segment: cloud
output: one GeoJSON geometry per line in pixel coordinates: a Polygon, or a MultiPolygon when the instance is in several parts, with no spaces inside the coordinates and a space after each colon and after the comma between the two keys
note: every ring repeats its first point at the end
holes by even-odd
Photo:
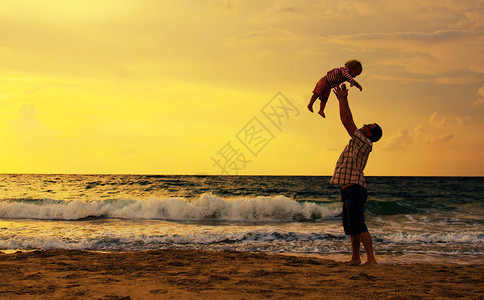
{"type": "Polygon", "coordinates": [[[415,135],[415,139],[419,139],[425,135],[425,130],[421,124],[419,124],[419,125],[415,127],[414,131],[415,135]]]}
{"type": "Polygon", "coordinates": [[[482,87],[478,89],[478,98],[473,104],[473,106],[477,106],[482,105],[484,104],[484,87],[482,87]]]}
{"type": "Polygon", "coordinates": [[[136,150],[131,148],[127,149],[126,148],[123,152],[122,150],[122,153],[127,154],[135,154],[136,152],[136,150]]]}
{"type": "MultiPolygon", "coordinates": [[[[443,83],[452,82],[452,78],[448,75],[464,70],[480,74],[484,74],[484,64],[481,58],[484,45],[484,36],[482,30],[452,29],[440,30],[416,32],[375,32],[325,37],[320,39],[320,43],[327,42],[333,44],[368,52],[377,51],[381,53],[389,52],[392,55],[382,55],[377,63],[381,66],[397,67],[411,74],[428,75],[427,80],[443,83]],[[439,78],[439,74],[444,74],[443,78],[439,78]]],[[[464,79],[458,79],[461,83],[464,79]]],[[[472,79],[470,75],[465,76],[472,79]]]]}
{"type": "MultiPolygon", "coordinates": [[[[460,85],[465,84],[473,81],[474,80],[470,80],[469,77],[461,76],[450,76],[444,77],[446,76],[443,76],[435,78],[435,83],[443,85],[451,85],[449,84],[460,85]]],[[[479,79],[477,78],[475,78],[475,82],[479,81],[479,79]]]]}
{"type": "Polygon", "coordinates": [[[450,141],[453,137],[453,135],[451,134],[442,134],[444,135],[435,136],[437,137],[432,137],[430,140],[431,143],[442,143],[450,141]]]}
{"type": "Polygon", "coordinates": [[[409,133],[409,132],[406,128],[402,128],[397,131],[397,135],[389,138],[386,143],[385,149],[390,150],[399,150],[407,148],[412,144],[413,144],[413,138],[409,133]]]}
{"type": "Polygon", "coordinates": [[[472,104],[475,106],[483,105],[484,103],[484,98],[479,98],[472,104]]]}
{"type": "Polygon", "coordinates": [[[446,117],[442,116],[441,116],[436,112],[434,112],[431,116],[429,120],[429,124],[434,127],[439,128],[441,128],[445,126],[447,121],[446,117]]]}
{"type": "Polygon", "coordinates": [[[281,1],[283,2],[278,2],[276,3],[272,6],[267,9],[267,14],[269,15],[274,14],[272,15],[289,14],[302,14],[304,15],[308,12],[304,9],[306,6],[299,5],[299,6],[295,3],[297,2],[290,1],[286,2],[288,3],[281,1]]]}
{"type": "Polygon", "coordinates": [[[433,136],[429,136],[421,125],[419,125],[414,128],[413,134],[406,128],[402,128],[397,131],[396,135],[391,137],[387,139],[384,148],[391,151],[402,150],[409,148],[412,144],[439,144],[448,142],[453,139],[453,135],[447,133],[433,136]]]}
{"type": "Polygon", "coordinates": [[[464,126],[464,125],[469,123],[472,119],[472,117],[470,116],[456,116],[456,121],[459,126],[464,126]]]}
{"type": "Polygon", "coordinates": [[[210,0],[209,4],[216,7],[229,10],[233,10],[235,7],[233,1],[229,0],[210,0]]]}
{"type": "Polygon", "coordinates": [[[337,41],[381,41],[386,43],[398,41],[418,41],[430,43],[441,42],[448,40],[454,41],[455,39],[465,37],[463,36],[470,35],[461,31],[453,30],[439,30],[441,31],[429,32],[406,32],[384,33],[364,33],[342,36],[336,37],[338,36],[329,37],[337,41]]]}
{"type": "Polygon", "coordinates": [[[19,114],[18,118],[9,121],[11,132],[18,141],[30,150],[34,151],[37,149],[50,145],[55,137],[57,136],[57,132],[47,127],[37,118],[35,106],[23,104],[19,109],[19,114]]]}
{"type": "MultiPolygon", "coordinates": [[[[451,76],[443,75],[430,75],[426,74],[417,76],[415,74],[401,73],[377,73],[364,76],[373,80],[390,81],[398,82],[403,84],[420,83],[427,83],[432,82],[439,85],[460,85],[472,83],[481,83],[482,81],[480,77],[473,76],[466,72],[462,72],[462,74],[455,74],[451,76]]],[[[399,66],[403,67],[399,61],[399,58],[394,60],[387,60],[380,65],[389,67],[393,65],[394,66],[399,66]]]]}
{"type": "Polygon", "coordinates": [[[266,59],[275,56],[277,53],[274,51],[268,50],[250,49],[249,49],[244,51],[237,55],[237,58],[244,60],[253,61],[266,59]]]}
{"type": "Polygon", "coordinates": [[[382,6],[379,0],[374,4],[374,0],[366,1],[343,0],[327,2],[329,1],[300,0],[296,1],[292,0],[278,0],[276,1],[259,1],[257,9],[252,13],[255,15],[249,18],[249,22],[259,24],[282,24],[293,21],[298,23],[294,26],[298,26],[304,23],[309,24],[314,28],[320,27],[328,27],[325,23],[329,20],[333,20],[337,21],[344,20],[353,20],[359,17],[375,16],[381,12],[377,9],[382,6]]]}
{"type": "Polygon", "coordinates": [[[381,74],[373,74],[367,75],[369,79],[370,78],[376,81],[391,81],[398,82],[403,84],[416,83],[424,83],[428,81],[426,79],[408,76],[402,76],[391,74],[385,74],[379,73],[381,74]]]}
{"type": "Polygon", "coordinates": [[[227,45],[238,45],[257,44],[271,42],[289,42],[296,41],[304,39],[304,37],[285,29],[274,29],[273,28],[269,29],[249,32],[226,40],[224,44],[227,45]]]}

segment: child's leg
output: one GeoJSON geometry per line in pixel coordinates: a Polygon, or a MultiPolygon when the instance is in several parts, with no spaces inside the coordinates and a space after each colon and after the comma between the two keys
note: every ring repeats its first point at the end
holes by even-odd
{"type": "Polygon", "coordinates": [[[322,99],[320,98],[321,101],[320,105],[320,109],[318,113],[324,118],[325,118],[324,110],[328,99],[326,98],[327,99],[322,99]]]}
{"type": "Polygon", "coordinates": [[[316,99],[320,96],[314,93],[313,94],[307,107],[308,107],[308,108],[312,113],[313,111],[313,105],[316,100],[316,99]]]}
{"type": "Polygon", "coordinates": [[[324,77],[317,82],[317,83],[313,91],[313,94],[307,107],[312,113],[313,111],[313,105],[317,98],[321,96],[327,85],[327,83],[324,77]]]}
{"type": "Polygon", "coordinates": [[[325,117],[324,110],[327,102],[330,95],[331,90],[329,86],[327,86],[327,87],[323,92],[323,94],[319,97],[321,101],[320,108],[319,112],[318,112],[324,119],[325,117]]]}

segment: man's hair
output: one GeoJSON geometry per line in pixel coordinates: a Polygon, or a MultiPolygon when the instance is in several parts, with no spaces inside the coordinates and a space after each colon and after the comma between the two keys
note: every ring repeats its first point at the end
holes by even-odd
{"type": "Polygon", "coordinates": [[[377,124],[375,123],[376,126],[374,128],[370,129],[370,132],[373,134],[368,138],[373,142],[377,142],[382,136],[382,131],[381,127],[377,124]]]}

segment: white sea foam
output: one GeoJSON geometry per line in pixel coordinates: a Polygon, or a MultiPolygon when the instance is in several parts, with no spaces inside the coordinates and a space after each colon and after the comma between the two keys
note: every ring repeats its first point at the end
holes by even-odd
{"type": "MultiPolygon", "coordinates": [[[[239,228],[234,232],[227,232],[220,228],[212,231],[194,226],[187,232],[178,231],[174,234],[131,234],[127,232],[102,232],[100,227],[97,232],[86,235],[81,232],[73,233],[67,233],[67,229],[60,235],[52,236],[48,229],[35,235],[29,235],[10,233],[0,236],[0,249],[68,249],[114,251],[118,250],[131,251],[167,248],[191,248],[213,250],[229,250],[248,251],[318,253],[324,254],[345,253],[349,252],[349,242],[343,234],[337,235],[306,232],[275,231],[270,227],[263,229],[247,229],[239,228]]],[[[429,253],[433,251],[437,254],[443,254],[462,253],[470,255],[483,255],[482,238],[477,234],[461,235],[457,234],[446,237],[433,233],[419,242],[412,239],[403,239],[393,236],[394,240],[377,241],[375,244],[379,252],[388,254],[397,252],[414,253],[429,253]],[[439,243],[440,247],[428,247],[429,243],[439,243]],[[441,241],[453,238],[451,242],[441,241]]],[[[375,235],[376,240],[382,240],[381,236],[375,235]]]]}
{"type": "Polygon", "coordinates": [[[35,201],[13,201],[0,203],[0,218],[11,219],[68,220],[77,220],[91,217],[98,218],[145,219],[180,220],[215,220],[238,221],[291,221],[312,220],[336,216],[339,212],[339,207],[319,205],[312,202],[298,202],[283,196],[244,198],[223,198],[208,194],[204,194],[198,198],[190,201],[183,198],[151,198],[147,200],[118,200],[82,201],[78,200],[68,201],[39,200],[35,201]]]}
{"type": "Polygon", "coordinates": [[[379,237],[387,242],[396,243],[412,244],[429,243],[458,243],[477,244],[482,243],[483,238],[482,233],[473,231],[467,232],[454,232],[424,233],[420,232],[416,233],[400,232],[396,232],[389,234],[384,234],[379,237]]]}

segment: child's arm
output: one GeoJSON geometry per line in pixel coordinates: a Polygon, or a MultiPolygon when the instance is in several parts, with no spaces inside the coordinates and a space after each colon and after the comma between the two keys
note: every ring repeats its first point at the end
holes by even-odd
{"type": "Polygon", "coordinates": [[[362,90],[362,86],[356,81],[354,81],[354,84],[351,84],[357,87],[361,92],[362,90]]]}
{"type": "Polygon", "coordinates": [[[349,72],[348,68],[342,68],[341,71],[341,73],[346,80],[350,83],[350,87],[354,85],[355,86],[361,91],[362,91],[362,88],[360,84],[353,78],[349,72]]]}

